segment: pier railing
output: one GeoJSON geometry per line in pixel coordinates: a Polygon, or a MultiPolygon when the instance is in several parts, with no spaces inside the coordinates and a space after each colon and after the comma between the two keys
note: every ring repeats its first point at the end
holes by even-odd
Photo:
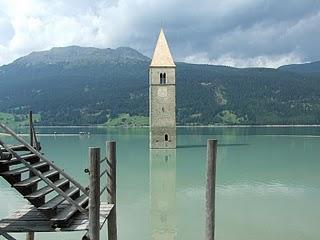
{"type": "Polygon", "coordinates": [[[36,133],[34,126],[33,117],[32,111],[30,111],[29,114],[29,127],[30,141],[30,145],[35,148],[35,149],[39,151],[40,150],[41,150],[40,142],[38,141],[36,133]]]}
{"type": "MultiPolygon", "coordinates": [[[[88,196],[88,192],[85,188],[62,169],[56,166],[52,161],[47,158],[42,154],[41,154],[37,148],[40,148],[40,145],[36,138],[33,124],[30,125],[30,140],[30,145],[26,140],[19,136],[12,130],[5,125],[0,122],[0,127],[4,130],[27,149],[36,156],[40,158],[41,160],[45,162],[51,167],[57,171],[63,176],[67,179],[75,186],[81,190],[84,194],[88,196]]],[[[69,203],[75,207],[81,212],[87,214],[87,210],[79,205],[70,197],[63,191],[58,187],[56,187],[52,181],[44,176],[41,172],[31,166],[31,165],[12,149],[2,141],[0,139],[0,145],[2,145],[7,152],[11,154],[22,163],[34,174],[43,180],[46,184],[54,189],[57,193],[65,198],[69,203]]],[[[32,112],[30,112],[31,122],[32,120],[32,112]]]]}
{"type": "Polygon", "coordinates": [[[89,148],[89,169],[84,170],[89,174],[89,229],[87,234],[82,239],[99,240],[100,238],[100,231],[104,223],[100,224],[100,209],[101,197],[106,190],[107,194],[107,200],[108,204],[113,204],[113,207],[108,217],[108,240],[117,240],[116,206],[116,141],[107,141],[106,144],[106,157],[101,159],[100,154],[100,148],[92,147],[89,148]],[[105,184],[101,184],[103,180],[106,176],[105,184]]]}

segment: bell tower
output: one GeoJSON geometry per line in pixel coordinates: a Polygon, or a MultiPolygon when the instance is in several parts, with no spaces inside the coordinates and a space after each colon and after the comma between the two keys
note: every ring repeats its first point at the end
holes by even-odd
{"type": "Polygon", "coordinates": [[[172,149],[176,148],[176,87],[175,70],[176,66],[174,62],[167,42],[163,30],[161,29],[150,66],[149,71],[149,104],[150,138],[150,148],[167,148],[172,149]]]}

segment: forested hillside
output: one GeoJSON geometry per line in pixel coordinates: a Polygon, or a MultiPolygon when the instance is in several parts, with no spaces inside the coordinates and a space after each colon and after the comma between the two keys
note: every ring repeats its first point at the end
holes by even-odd
{"type": "MultiPolygon", "coordinates": [[[[14,115],[25,114],[31,109],[40,115],[38,124],[47,125],[82,125],[111,123],[115,125],[123,123],[131,125],[147,123],[148,109],[148,67],[150,59],[130,48],[106,49],[73,47],[55,48],[49,51],[33,53],[10,64],[0,67],[0,112],[10,113],[14,115]]],[[[293,71],[288,66],[278,69],[256,68],[240,69],[222,66],[200,65],[181,63],[177,63],[177,120],[179,125],[232,124],[320,124],[320,75],[315,72],[312,74],[304,73],[303,70],[293,71]]]]}

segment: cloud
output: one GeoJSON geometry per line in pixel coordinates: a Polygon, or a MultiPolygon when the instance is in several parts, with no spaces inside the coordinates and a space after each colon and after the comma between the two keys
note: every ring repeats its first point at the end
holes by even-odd
{"type": "Polygon", "coordinates": [[[46,1],[38,0],[0,0],[0,65],[10,62],[16,58],[27,54],[33,51],[45,50],[55,46],[79,45],[105,48],[109,47],[128,46],[135,48],[145,54],[151,56],[160,26],[163,25],[173,53],[176,60],[180,61],[187,60],[191,62],[198,62],[224,64],[235,66],[261,66],[274,67],[283,64],[320,60],[320,49],[317,45],[320,41],[320,34],[318,27],[320,20],[320,0],[293,0],[287,1],[265,0],[204,0],[200,2],[191,0],[138,0],[134,1],[124,0],[71,0],[67,1],[59,0],[50,0],[46,1]]]}
{"type": "Polygon", "coordinates": [[[251,67],[267,67],[276,68],[280,66],[287,65],[293,63],[302,63],[301,57],[293,53],[291,53],[280,55],[264,55],[252,57],[245,57],[241,58],[233,55],[229,53],[221,56],[215,59],[210,59],[206,53],[201,53],[192,55],[185,58],[184,61],[189,63],[204,64],[220,65],[231,66],[240,68],[251,67]]]}
{"type": "Polygon", "coordinates": [[[4,46],[8,46],[7,45],[10,41],[14,35],[14,30],[12,25],[8,18],[4,17],[0,17],[0,45],[4,46]]]}

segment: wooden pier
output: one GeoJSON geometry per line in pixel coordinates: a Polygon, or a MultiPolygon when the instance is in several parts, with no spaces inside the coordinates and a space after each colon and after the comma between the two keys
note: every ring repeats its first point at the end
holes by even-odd
{"type": "MultiPolygon", "coordinates": [[[[53,227],[48,220],[48,218],[35,208],[31,205],[27,205],[21,209],[16,211],[10,216],[0,220],[0,231],[9,233],[34,232],[59,232],[82,231],[89,231],[89,220],[86,214],[81,213],[74,217],[72,219],[69,226],[61,227],[62,228],[56,227],[58,228],[53,227]]],[[[100,206],[100,212],[99,227],[102,228],[111,211],[113,207],[113,204],[109,204],[103,201],[100,206]]],[[[66,207],[62,204],[58,209],[58,211],[60,207],[62,209],[66,207]]]]}
{"type": "Polygon", "coordinates": [[[33,240],[36,232],[54,232],[87,231],[82,239],[100,240],[100,230],[107,220],[109,240],[117,240],[116,215],[116,153],[115,142],[107,142],[107,149],[106,158],[100,159],[100,148],[89,148],[89,168],[85,170],[89,174],[90,184],[88,187],[84,187],[40,152],[41,148],[40,143],[37,138],[32,119],[32,114],[30,111],[30,143],[29,143],[6,126],[0,123],[0,127],[8,134],[14,138],[19,144],[9,145],[0,140],[0,175],[14,188],[31,204],[19,210],[15,211],[13,215],[0,220],[0,235],[10,240],[15,240],[9,233],[19,233],[26,232],[28,240],[33,240]],[[107,190],[108,202],[101,202],[100,196],[107,190]],[[100,180],[105,177],[105,185],[100,186],[100,180]]]}
{"type": "MultiPolygon", "coordinates": [[[[19,136],[5,125],[0,123],[0,128],[15,139],[18,143],[14,145],[8,145],[0,139],[0,175],[27,200],[30,204],[16,211],[12,215],[0,220],[0,235],[9,240],[16,240],[9,233],[26,233],[26,240],[34,240],[36,232],[61,232],[84,231],[83,240],[99,240],[101,228],[108,222],[108,240],[117,240],[116,193],[116,143],[112,141],[106,143],[106,157],[101,159],[100,148],[89,148],[89,167],[85,171],[89,176],[89,186],[85,187],[81,185],[63,170],[57,166],[43,155],[32,121],[30,121],[30,143],[19,136]],[[107,202],[101,202],[101,196],[106,190],[107,196],[107,202]],[[105,177],[105,185],[101,185],[101,180],[105,177]]],[[[205,240],[215,240],[215,191],[217,140],[208,140],[207,147],[206,202],[206,225],[205,240]]],[[[32,112],[29,117],[32,119],[32,112]]]]}

